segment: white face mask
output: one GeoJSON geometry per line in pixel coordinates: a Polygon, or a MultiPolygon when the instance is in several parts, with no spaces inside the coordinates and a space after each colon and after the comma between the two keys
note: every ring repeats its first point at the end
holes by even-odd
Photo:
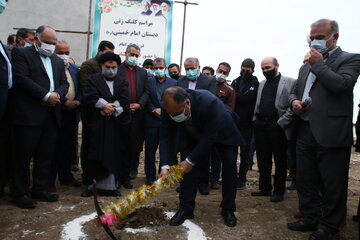
{"type": "Polygon", "coordinates": [[[69,55],[62,54],[64,55],[56,55],[64,61],[64,65],[67,65],[68,63],[68,61],[70,57],[69,55]]]}
{"type": "Polygon", "coordinates": [[[227,76],[219,73],[218,72],[215,76],[217,82],[220,83],[224,82],[225,81],[227,76]]]}
{"type": "Polygon", "coordinates": [[[42,42],[39,40],[41,44],[38,49],[40,51],[38,52],[42,54],[42,55],[50,57],[53,54],[55,50],[55,45],[51,44],[49,44],[42,42]]]}
{"type": "Polygon", "coordinates": [[[24,47],[30,47],[34,45],[27,42],[26,41],[24,47]]]}
{"type": "Polygon", "coordinates": [[[169,115],[172,119],[174,121],[178,123],[180,123],[188,120],[191,116],[191,112],[190,110],[188,115],[185,115],[185,111],[186,107],[185,106],[183,113],[179,114],[180,115],[173,116],[169,115]]]}

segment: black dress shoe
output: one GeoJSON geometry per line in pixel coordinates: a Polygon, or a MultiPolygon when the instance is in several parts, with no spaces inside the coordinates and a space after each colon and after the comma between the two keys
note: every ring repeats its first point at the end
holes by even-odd
{"type": "Polygon", "coordinates": [[[35,208],[37,203],[28,195],[23,195],[23,196],[13,199],[13,201],[18,207],[26,209],[33,209],[35,208]]]}
{"type": "Polygon", "coordinates": [[[83,184],[81,182],[74,179],[69,181],[64,182],[60,182],[60,185],[74,187],[79,187],[83,184]]]}
{"type": "Polygon", "coordinates": [[[183,210],[178,210],[178,212],[171,218],[170,223],[171,226],[178,226],[182,224],[186,219],[193,219],[194,217],[193,213],[187,212],[183,210]]]}
{"type": "Polygon", "coordinates": [[[32,191],[31,194],[32,198],[33,198],[39,201],[46,202],[53,202],[58,201],[58,195],[49,193],[50,192],[42,191],[32,191]]]}
{"type": "Polygon", "coordinates": [[[107,196],[120,197],[121,195],[121,193],[117,190],[103,190],[100,194],[100,195],[107,196]]]}
{"type": "Polygon", "coordinates": [[[201,195],[208,195],[209,193],[209,186],[205,184],[202,184],[198,186],[199,191],[201,195]]]}
{"type": "Polygon", "coordinates": [[[124,181],[122,185],[125,187],[123,188],[129,189],[133,189],[133,185],[130,180],[125,180],[127,181],[124,181]]]}
{"type": "Polygon", "coordinates": [[[235,227],[237,223],[237,220],[235,216],[233,211],[227,210],[222,209],[221,214],[223,216],[225,224],[229,227],[235,227]]]}
{"type": "Polygon", "coordinates": [[[57,192],[57,188],[54,186],[49,186],[47,189],[48,192],[57,192]]]}
{"type": "Polygon", "coordinates": [[[137,176],[138,172],[135,170],[131,170],[129,174],[130,179],[135,179],[137,176]]]}
{"type": "Polygon", "coordinates": [[[150,179],[146,179],[145,183],[147,186],[151,186],[154,182],[155,180],[150,179]]]}
{"type": "Polygon", "coordinates": [[[266,191],[260,190],[261,191],[251,192],[251,196],[271,196],[271,192],[270,191],[266,191]]]}
{"type": "Polygon", "coordinates": [[[296,190],[296,186],[295,182],[292,182],[290,186],[287,187],[287,190],[294,191],[292,190],[296,190]]]}
{"type": "Polygon", "coordinates": [[[83,197],[88,197],[93,196],[93,190],[90,190],[89,189],[85,190],[84,192],[82,192],[80,196],[83,197]]]}
{"type": "Polygon", "coordinates": [[[284,197],[281,195],[277,195],[275,194],[271,196],[270,201],[273,202],[280,202],[284,200],[284,197]]]}
{"type": "Polygon", "coordinates": [[[304,232],[308,231],[312,231],[316,230],[317,226],[317,223],[315,222],[310,221],[306,219],[303,218],[295,222],[289,223],[287,224],[287,228],[294,231],[300,231],[304,232]]]}
{"type": "Polygon", "coordinates": [[[317,230],[310,234],[309,239],[310,240],[329,240],[333,237],[336,232],[335,230],[332,230],[324,226],[319,226],[317,229],[317,230]]]}

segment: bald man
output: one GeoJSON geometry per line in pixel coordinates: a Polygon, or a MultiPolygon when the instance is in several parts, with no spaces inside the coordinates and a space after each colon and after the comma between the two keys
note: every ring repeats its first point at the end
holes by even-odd
{"type": "Polygon", "coordinates": [[[270,201],[275,202],[283,201],[283,196],[285,192],[285,186],[287,167],[286,161],[287,141],[286,135],[290,138],[292,127],[292,113],[289,108],[288,98],[296,79],[282,76],[279,70],[279,63],[275,57],[267,57],[262,60],[261,65],[262,72],[266,79],[260,82],[257,95],[254,114],[254,131],[258,165],[260,173],[259,180],[259,191],[250,193],[253,196],[271,196],[270,201]],[[274,186],[272,187],[271,171],[272,167],[272,156],[274,156],[275,170],[274,186]]]}
{"type": "Polygon", "coordinates": [[[178,146],[176,146],[180,151],[182,161],[180,165],[183,169],[185,174],[183,180],[180,185],[180,208],[170,221],[170,225],[175,226],[182,224],[185,220],[194,218],[193,212],[195,207],[195,200],[197,189],[197,184],[201,161],[208,161],[207,157],[212,147],[216,146],[223,164],[222,172],[223,186],[222,190],[223,198],[221,205],[222,210],[221,213],[227,226],[232,227],[236,226],[236,218],[233,212],[237,209],[235,205],[236,191],[236,163],[238,146],[243,143],[240,133],[237,127],[238,118],[229,107],[225,105],[213,94],[206,90],[196,90],[184,89],[180,87],[171,87],[166,89],[162,97],[163,105],[161,117],[160,142],[160,165],[162,169],[160,176],[167,174],[167,170],[172,161],[175,148],[176,137],[178,136],[178,146]]]}
{"type": "Polygon", "coordinates": [[[33,46],[25,48],[15,48],[12,52],[12,56],[14,71],[14,85],[13,100],[14,104],[13,113],[14,135],[14,171],[12,183],[12,196],[15,204],[22,208],[36,208],[36,200],[48,202],[53,202],[58,200],[58,196],[47,191],[49,186],[50,171],[55,157],[55,147],[58,130],[61,124],[61,102],[65,100],[65,96],[68,90],[69,85],[66,79],[64,61],[54,54],[55,46],[57,42],[57,36],[55,30],[47,26],[40,26],[36,31],[36,42],[33,46]],[[30,191],[30,160],[33,156],[33,162],[32,187],[30,191]]]}

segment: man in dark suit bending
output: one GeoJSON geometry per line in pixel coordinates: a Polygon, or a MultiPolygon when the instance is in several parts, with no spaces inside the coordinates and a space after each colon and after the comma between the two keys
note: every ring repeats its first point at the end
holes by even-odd
{"type": "Polygon", "coordinates": [[[160,165],[162,169],[160,176],[167,174],[167,170],[172,161],[175,150],[175,146],[176,136],[179,136],[178,147],[181,153],[181,166],[185,173],[184,178],[180,185],[180,208],[170,221],[170,225],[175,226],[182,224],[185,220],[194,218],[195,201],[200,161],[207,161],[204,157],[208,155],[213,146],[216,146],[220,154],[223,165],[222,171],[223,187],[222,189],[223,199],[221,203],[222,215],[227,226],[232,227],[236,226],[236,218],[233,212],[235,211],[236,186],[237,172],[236,168],[237,148],[243,142],[239,131],[236,125],[237,118],[230,108],[224,105],[216,96],[205,90],[195,90],[184,89],[180,87],[171,87],[166,89],[162,97],[163,107],[161,117],[160,142],[160,165]]]}
{"type": "Polygon", "coordinates": [[[36,31],[36,42],[33,47],[21,48],[15,48],[12,52],[14,89],[13,98],[14,149],[14,172],[12,184],[12,196],[15,204],[22,208],[33,208],[37,205],[33,199],[49,202],[57,201],[58,196],[47,192],[49,182],[51,166],[53,165],[57,133],[61,123],[61,108],[60,103],[63,101],[69,86],[65,76],[64,62],[54,54],[55,46],[57,42],[57,36],[55,30],[47,26],[40,26],[36,31]],[[32,186],[30,192],[30,160],[33,156],[33,165],[32,186]]]}

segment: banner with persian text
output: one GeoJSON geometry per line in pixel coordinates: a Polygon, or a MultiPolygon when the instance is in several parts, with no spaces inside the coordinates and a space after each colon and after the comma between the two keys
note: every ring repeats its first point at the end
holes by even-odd
{"type": "Polygon", "coordinates": [[[94,27],[92,50],[92,56],[96,55],[99,42],[103,40],[111,41],[115,46],[115,53],[120,55],[123,62],[125,59],[125,52],[127,45],[133,43],[138,45],[141,49],[141,55],[139,59],[139,66],[147,58],[153,59],[157,57],[162,57],[166,59],[166,63],[169,64],[171,57],[171,44],[172,22],[172,1],[150,0],[96,0],[95,4],[94,27]]]}

